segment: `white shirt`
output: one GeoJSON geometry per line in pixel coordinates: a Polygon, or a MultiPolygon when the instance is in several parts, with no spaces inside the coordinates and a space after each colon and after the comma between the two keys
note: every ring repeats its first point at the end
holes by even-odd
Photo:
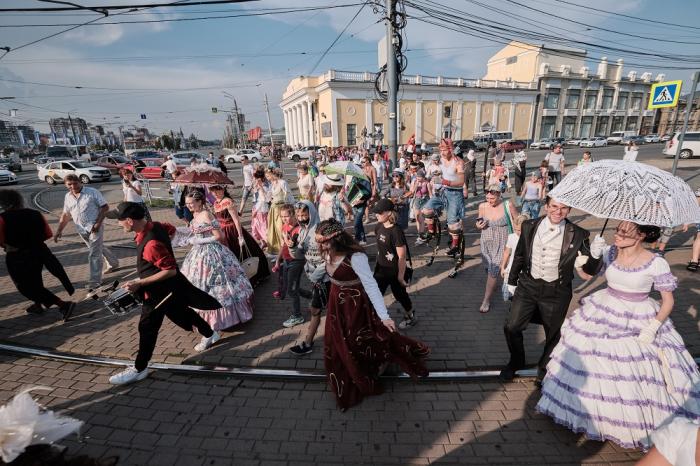
{"type": "Polygon", "coordinates": [[[467,158],[470,162],[475,160],[475,153],[473,149],[470,149],[467,154],[467,158]]]}
{"type": "Polygon", "coordinates": [[[546,155],[545,159],[549,164],[549,172],[557,172],[561,171],[561,163],[565,162],[565,160],[563,152],[558,154],[551,152],[546,155]]]}
{"type": "Polygon", "coordinates": [[[636,161],[637,156],[638,154],[638,150],[630,150],[627,148],[625,148],[625,153],[623,157],[623,161],[636,161]]]}
{"type": "Polygon", "coordinates": [[[145,203],[143,197],[136,192],[133,188],[137,188],[141,190],[141,183],[135,179],[130,182],[133,187],[128,186],[126,183],[122,182],[122,186],[125,202],[145,203]]]}
{"type": "Polygon", "coordinates": [[[443,158],[441,158],[440,168],[442,172],[442,178],[451,182],[457,180],[457,165],[461,162],[456,156],[449,160],[449,161],[443,158]]]}
{"type": "Polygon", "coordinates": [[[252,164],[248,164],[244,166],[243,165],[242,170],[244,181],[243,183],[245,187],[249,187],[253,185],[253,180],[254,170],[252,164]]]}
{"type": "Polygon", "coordinates": [[[177,170],[177,166],[174,160],[170,159],[169,159],[161,166],[165,167],[166,171],[171,174],[175,173],[177,170]]]}
{"type": "Polygon", "coordinates": [[[537,230],[533,241],[530,272],[533,279],[541,279],[547,282],[555,282],[559,277],[559,264],[564,233],[565,221],[561,221],[558,225],[553,225],[546,216],[540,223],[537,230]]]}
{"type": "Polygon", "coordinates": [[[108,204],[101,193],[101,192],[93,188],[83,186],[77,197],[70,192],[67,192],[64,199],[64,205],[63,212],[70,214],[74,222],[79,233],[86,234],[90,232],[98,218],[101,207],[108,204]]]}

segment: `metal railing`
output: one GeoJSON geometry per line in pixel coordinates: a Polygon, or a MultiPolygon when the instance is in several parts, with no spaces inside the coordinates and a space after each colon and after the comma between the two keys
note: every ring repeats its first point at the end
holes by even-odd
{"type": "MultiPolygon", "coordinates": [[[[437,76],[407,75],[402,75],[401,80],[402,84],[457,87],[495,88],[514,89],[537,89],[537,82],[502,81],[496,80],[469,79],[437,76]]],[[[375,73],[350,71],[330,70],[325,73],[325,80],[332,81],[363,82],[373,82],[375,78],[375,73]]]]}

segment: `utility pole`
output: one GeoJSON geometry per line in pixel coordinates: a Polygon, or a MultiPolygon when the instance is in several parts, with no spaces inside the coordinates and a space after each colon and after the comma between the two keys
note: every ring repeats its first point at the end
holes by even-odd
{"type": "Polygon", "coordinates": [[[275,154],[274,153],[274,149],[273,134],[269,109],[267,94],[265,92],[264,96],[265,96],[264,104],[267,117],[268,126],[270,141],[271,151],[271,155],[275,154]]]}
{"type": "Polygon", "coordinates": [[[394,30],[397,0],[386,0],[387,17],[386,24],[387,62],[386,79],[387,83],[388,127],[388,149],[391,162],[393,166],[397,166],[397,151],[398,147],[397,128],[397,120],[398,76],[398,66],[396,58],[394,30]]]}
{"type": "MultiPolygon", "coordinates": [[[[678,139],[678,144],[675,155],[671,173],[675,175],[680,155],[688,125],[690,116],[695,98],[696,90],[700,76],[700,71],[696,71],[693,76],[693,81],[689,99],[686,104],[686,110],[683,127],[678,139]]],[[[680,104],[678,107],[678,112],[680,112],[680,104]]]]}

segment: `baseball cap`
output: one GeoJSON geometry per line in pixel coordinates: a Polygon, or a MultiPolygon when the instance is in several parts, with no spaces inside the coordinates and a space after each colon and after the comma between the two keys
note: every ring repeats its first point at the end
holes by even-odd
{"type": "Polygon", "coordinates": [[[393,202],[386,198],[382,198],[374,205],[372,209],[372,213],[376,214],[395,210],[395,206],[393,202]]]}
{"type": "Polygon", "coordinates": [[[142,204],[133,202],[120,202],[115,209],[110,210],[106,213],[106,217],[112,219],[123,220],[129,218],[136,220],[140,220],[145,218],[145,210],[142,204]]]}

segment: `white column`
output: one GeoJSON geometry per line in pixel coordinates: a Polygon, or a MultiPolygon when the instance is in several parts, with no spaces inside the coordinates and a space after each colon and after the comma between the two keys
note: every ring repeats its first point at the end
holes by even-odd
{"type": "Polygon", "coordinates": [[[423,144],[422,143],[422,100],[416,100],[416,105],[415,116],[416,120],[415,125],[416,129],[415,136],[415,141],[417,145],[423,144]]]}
{"type": "Polygon", "coordinates": [[[444,103],[441,99],[436,102],[436,142],[440,142],[442,138],[442,129],[443,111],[444,103]]]}
{"type": "Polygon", "coordinates": [[[309,145],[316,145],[314,131],[312,113],[313,111],[312,102],[309,100],[306,101],[307,115],[308,128],[309,140],[309,145]]]}
{"type": "Polygon", "coordinates": [[[455,119],[457,127],[453,131],[453,139],[458,140],[462,140],[463,116],[463,106],[464,102],[460,99],[457,103],[458,107],[456,117],[455,119]]]}
{"type": "Polygon", "coordinates": [[[301,105],[302,125],[302,136],[303,144],[306,146],[310,145],[309,140],[309,127],[308,123],[309,117],[308,112],[308,108],[305,103],[301,105]]]}
{"type": "Polygon", "coordinates": [[[302,144],[300,137],[299,118],[298,111],[298,107],[295,105],[292,109],[293,131],[294,135],[295,145],[302,144]]]}
{"type": "Polygon", "coordinates": [[[493,104],[493,119],[492,124],[494,131],[498,131],[499,108],[499,101],[495,100],[493,104]]]}
{"type": "Polygon", "coordinates": [[[481,132],[481,121],[480,123],[481,117],[482,103],[479,99],[476,103],[475,114],[475,123],[474,132],[475,134],[481,132]]]}
{"type": "Polygon", "coordinates": [[[372,105],[372,100],[370,99],[366,99],[365,102],[365,126],[367,130],[368,133],[372,133],[373,131],[372,105]]]}
{"type": "Polygon", "coordinates": [[[297,122],[297,135],[298,141],[302,146],[306,145],[303,136],[302,113],[301,105],[297,104],[295,107],[295,114],[297,122]]]}
{"type": "Polygon", "coordinates": [[[286,144],[288,145],[292,145],[291,133],[290,122],[289,114],[288,110],[284,110],[283,112],[285,128],[285,136],[286,144]]]}
{"type": "MultiPolygon", "coordinates": [[[[510,110],[509,123],[508,130],[513,133],[514,127],[514,122],[516,114],[516,103],[511,103],[510,106],[510,110]]],[[[515,135],[512,136],[515,138],[515,135]]]]}
{"type": "Polygon", "coordinates": [[[296,146],[297,143],[295,131],[295,125],[293,107],[289,107],[287,111],[288,115],[289,125],[290,145],[295,146],[296,146]]]}

